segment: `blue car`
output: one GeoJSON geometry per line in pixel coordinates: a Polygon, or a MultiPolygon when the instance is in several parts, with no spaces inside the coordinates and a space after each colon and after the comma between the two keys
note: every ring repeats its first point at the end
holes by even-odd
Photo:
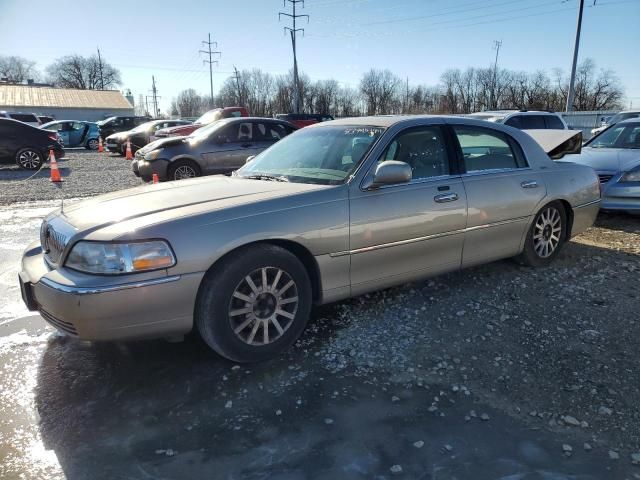
{"type": "Polygon", "coordinates": [[[83,121],[63,120],[46,123],[39,128],[55,132],[58,134],[61,143],[67,148],[78,147],[84,147],[91,150],[98,150],[99,126],[95,123],[83,121]]]}

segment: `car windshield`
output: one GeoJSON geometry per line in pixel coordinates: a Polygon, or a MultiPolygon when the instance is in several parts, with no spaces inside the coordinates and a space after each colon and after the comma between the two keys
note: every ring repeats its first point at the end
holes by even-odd
{"type": "Polygon", "coordinates": [[[210,137],[212,134],[223,126],[228,124],[228,121],[215,121],[215,122],[197,129],[189,136],[190,139],[194,139],[199,141],[210,137]]]}
{"type": "Polygon", "coordinates": [[[240,177],[276,177],[299,183],[312,183],[330,185],[343,183],[354,172],[364,155],[383,132],[385,128],[370,126],[326,126],[317,128],[305,128],[292,134],[258,155],[249,163],[235,173],[240,177]]]}
{"type": "Polygon", "coordinates": [[[207,112],[198,118],[194,123],[197,124],[207,125],[213,122],[222,118],[222,109],[216,109],[207,112]]]}
{"type": "Polygon", "coordinates": [[[143,132],[147,130],[157,123],[153,121],[151,122],[147,122],[140,125],[131,130],[131,133],[138,133],[143,132]]]}
{"type": "Polygon", "coordinates": [[[102,126],[106,124],[116,118],[115,115],[114,117],[110,117],[100,121],[96,122],[98,126],[102,126]]]}
{"type": "Polygon", "coordinates": [[[636,149],[640,148],[640,123],[633,123],[629,124],[618,124],[608,128],[585,144],[585,147],[598,148],[631,148],[636,149]]]}
{"type": "Polygon", "coordinates": [[[606,124],[612,125],[627,119],[640,117],[640,112],[622,112],[615,115],[608,120],[607,120],[606,124]]]}

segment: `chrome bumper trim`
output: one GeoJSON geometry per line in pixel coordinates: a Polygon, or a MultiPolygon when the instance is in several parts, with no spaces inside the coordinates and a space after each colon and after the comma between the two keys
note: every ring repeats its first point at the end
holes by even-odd
{"type": "Polygon", "coordinates": [[[175,275],[158,279],[127,283],[113,286],[93,287],[74,287],[60,284],[49,279],[43,278],[39,282],[51,288],[64,293],[79,295],[97,294],[135,288],[150,286],[167,283],[179,280],[182,277],[179,275],[175,275]]]}
{"type": "Polygon", "coordinates": [[[601,203],[601,200],[603,199],[599,199],[579,205],[577,205],[573,207],[574,209],[581,208],[596,204],[601,203]]]}

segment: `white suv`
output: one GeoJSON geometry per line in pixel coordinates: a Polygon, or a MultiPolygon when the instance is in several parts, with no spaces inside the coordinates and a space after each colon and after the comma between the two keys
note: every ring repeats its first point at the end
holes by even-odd
{"type": "Polygon", "coordinates": [[[39,119],[35,114],[29,113],[14,112],[0,111],[0,118],[7,118],[19,121],[30,125],[34,127],[38,127],[42,124],[39,119]]]}
{"type": "Polygon", "coordinates": [[[563,118],[558,114],[554,112],[544,111],[508,110],[500,110],[498,111],[487,111],[479,112],[467,115],[468,117],[480,119],[498,123],[502,123],[522,130],[543,129],[560,129],[565,130],[569,128],[563,118]]]}

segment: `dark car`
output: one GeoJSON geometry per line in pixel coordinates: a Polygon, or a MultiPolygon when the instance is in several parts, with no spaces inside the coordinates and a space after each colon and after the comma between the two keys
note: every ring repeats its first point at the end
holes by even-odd
{"type": "Polygon", "coordinates": [[[210,110],[201,116],[192,123],[186,126],[182,126],[166,129],[161,129],[156,132],[156,138],[162,138],[174,136],[186,136],[190,135],[196,130],[224,118],[248,117],[248,110],[244,107],[226,107],[210,110]]]}
{"type": "Polygon", "coordinates": [[[188,137],[170,137],[153,142],[137,152],[132,166],[134,173],[146,181],[151,181],[153,174],[157,174],[160,180],[176,180],[204,175],[221,174],[228,174],[244,165],[249,157],[256,155],[291,133],[298,128],[288,122],[275,119],[244,117],[220,120],[206,127],[201,128],[188,137]]]}
{"type": "Polygon", "coordinates": [[[0,161],[5,162],[14,162],[22,168],[32,170],[39,169],[46,160],[50,149],[54,150],[54,154],[57,159],[64,157],[64,151],[57,139],[57,133],[50,131],[34,127],[16,120],[0,118],[0,161]]]}
{"type": "Polygon", "coordinates": [[[147,116],[113,116],[101,121],[98,121],[97,124],[100,129],[100,135],[103,139],[115,133],[130,130],[142,124],[151,120],[151,118],[147,116]]]}
{"type": "Polygon", "coordinates": [[[131,130],[116,133],[105,138],[105,143],[106,149],[111,152],[125,154],[127,140],[130,141],[132,152],[134,153],[139,149],[143,147],[155,139],[153,136],[157,130],[167,128],[178,126],[189,125],[191,122],[184,120],[154,120],[142,124],[131,130]]]}
{"type": "Polygon", "coordinates": [[[333,116],[326,114],[321,114],[289,113],[287,114],[277,114],[274,118],[287,121],[295,125],[296,127],[301,128],[317,123],[327,121],[334,120],[333,116]]]}

